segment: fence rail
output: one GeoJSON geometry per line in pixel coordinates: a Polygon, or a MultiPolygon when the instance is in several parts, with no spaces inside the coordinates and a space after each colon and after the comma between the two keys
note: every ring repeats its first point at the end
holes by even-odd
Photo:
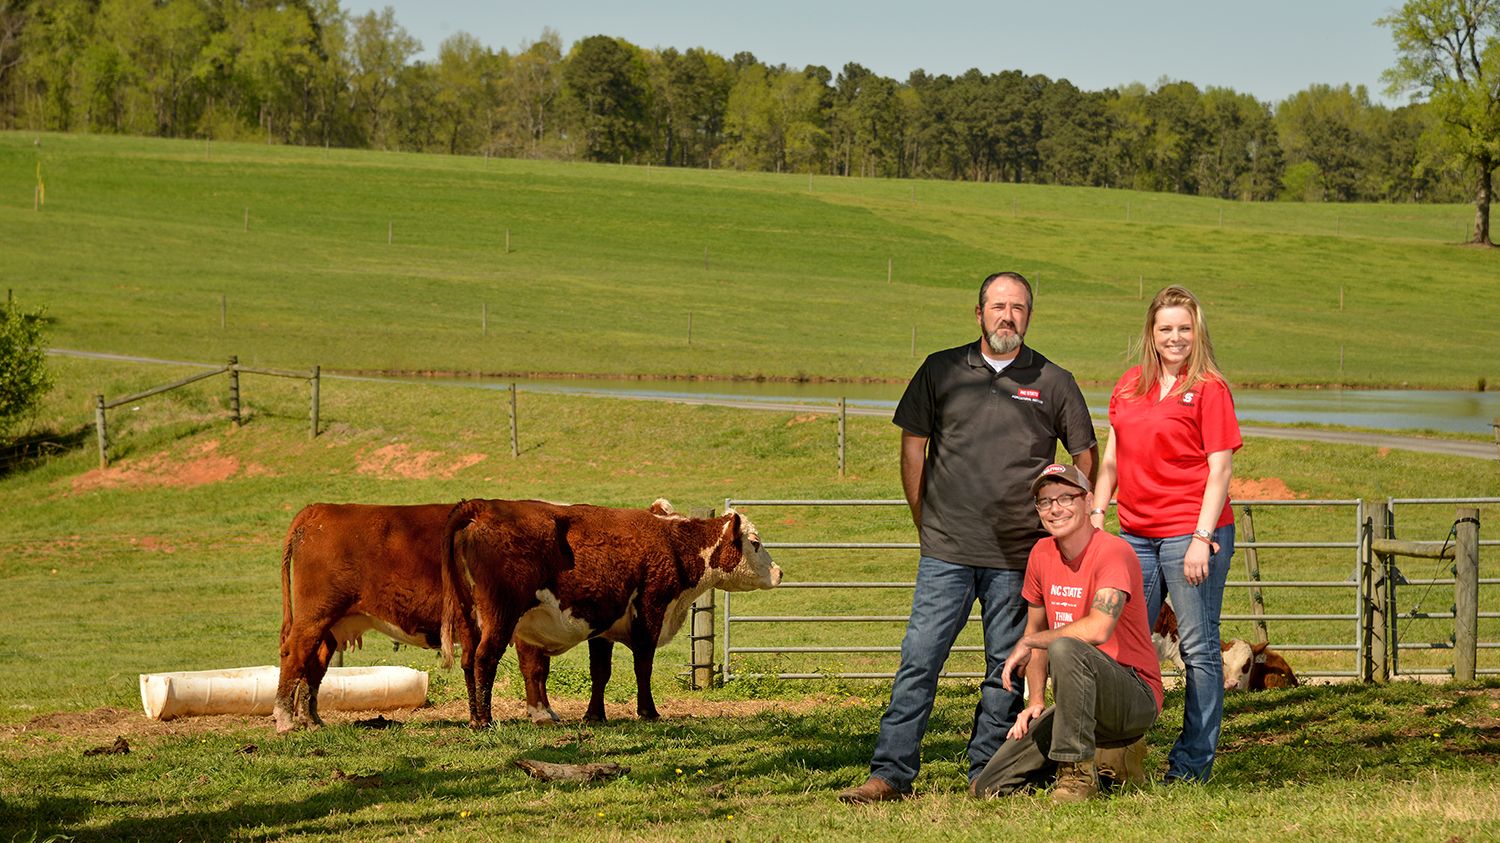
{"type": "Polygon", "coordinates": [[[226,364],[164,384],[111,400],[100,394],[94,395],[95,420],[100,468],[109,467],[110,451],[107,411],[118,407],[190,385],[209,378],[228,374],[229,419],[236,428],[243,424],[239,378],[240,373],[308,380],[310,387],[310,439],[318,436],[319,418],[321,367],[315,364],[309,372],[303,372],[246,366],[239,363],[237,357],[231,356],[226,364]]]}

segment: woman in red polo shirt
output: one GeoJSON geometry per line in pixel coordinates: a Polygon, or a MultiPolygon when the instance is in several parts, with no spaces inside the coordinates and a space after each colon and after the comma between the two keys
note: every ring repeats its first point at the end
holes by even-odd
{"type": "Polygon", "coordinates": [[[1228,496],[1233,454],[1242,444],[1230,390],[1215,361],[1201,305],[1187,289],[1171,285],[1158,292],[1147,311],[1140,364],[1127,371],[1116,384],[1109,403],[1109,437],[1097,480],[1093,523],[1101,528],[1112,493],[1117,499],[1121,535],[1135,550],[1142,564],[1147,613],[1153,627],[1165,595],[1170,597],[1177,616],[1186,676],[1183,731],[1170,753],[1166,781],[1206,781],[1211,773],[1222,721],[1223,677],[1219,624],[1223,592],[1233,550],[1234,526],[1228,496]]]}

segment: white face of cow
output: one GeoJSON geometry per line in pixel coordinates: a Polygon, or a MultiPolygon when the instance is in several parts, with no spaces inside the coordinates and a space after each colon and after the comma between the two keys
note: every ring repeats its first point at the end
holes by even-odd
{"type": "Polygon", "coordinates": [[[1243,691],[1248,690],[1249,677],[1254,660],[1254,655],[1251,645],[1241,639],[1234,639],[1224,644],[1222,649],[1223,667],[1223,683],[1225,691],[1243,691]]]}
{"type": "Polygon", "coordinates": [[[757,529],[749,519],[730,509],[726,514],[738,515],[737,519],[732,518],[727,522],[721,541],[730,542],[735,540],[734,527],[737,520],[740,527],[738,538],[741,561],[732,569],[728,571],[716,586],[727,591],[744,591],[775,588],[782,582],[782,571],[773,561],[769,553],[763,546],[757,529]]]}

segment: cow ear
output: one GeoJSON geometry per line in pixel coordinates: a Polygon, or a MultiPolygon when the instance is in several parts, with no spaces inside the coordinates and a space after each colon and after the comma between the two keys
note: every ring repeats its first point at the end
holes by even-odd
{"type": "Polygon", "coordinates": [[[649,510],[654,514],[663,517],[668,517],[676,515],[675,509],[671,503],[664,498],[658,498],[650,505],[649,510]]]}
{"type": "Polygon", "coordinates": [[[1260,642],[1252,645],[1252,651],[1258,656],[1262,656],[1261,661],[1264,661],[1263,654],[1268,647],[1268,642],[1260,642]]]}
{"type": "Polygon", "coordinates": [[[709,567],[727,571],[733,570],[740,562],[741,555],[740,551],[741,519],[738,513],[730,510],[726,515],[715,539],[708,563],[709,567]]]}

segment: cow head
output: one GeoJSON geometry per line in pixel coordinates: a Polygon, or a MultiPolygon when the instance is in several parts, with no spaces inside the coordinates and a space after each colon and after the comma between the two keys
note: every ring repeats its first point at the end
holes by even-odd
{"type": "Polygon", "coordinates": [[[1223,665],[1223,686],[1225,691],[1244,691],[1249,689],[1249,679],[1255,656],[1253,648],[1246,642],[1240,639],[1233,639],[1227,642],[1221,642],[1223,665]]]}
{"type": "Polygon", "coordinates": [[[707,551],[710,566],[722,571],[722,577],[713,585],[727,591],[744,591],[774,588],[782,581],[782,573],[760,541],[758,530],[749,519],[731,509],[726,512],[722,531],[715,545],[707,551]]]}
{"type": "Polygon", "coordinates": [[[1299,686],[1299,682],[1288,662],[1277,652],[1268,648],[1266,643],[1254,645],[1254,660],[1250,680],[1250,687],[1257,690],[1299,686]]]}

